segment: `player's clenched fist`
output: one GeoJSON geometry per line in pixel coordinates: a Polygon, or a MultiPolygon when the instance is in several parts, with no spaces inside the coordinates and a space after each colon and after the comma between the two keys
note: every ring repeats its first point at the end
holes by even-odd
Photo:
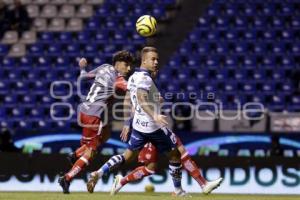
{"type": "Polygon", "coordinates": [[[85,58],[81,58],[79,61],[79,66],[81,69],[86,67],[87,65],[87,60],[85,58]]]}

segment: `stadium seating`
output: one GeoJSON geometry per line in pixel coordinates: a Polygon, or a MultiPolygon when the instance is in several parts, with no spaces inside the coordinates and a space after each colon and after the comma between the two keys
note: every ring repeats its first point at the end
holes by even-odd
{"type": "MultiPolygon", "coordinates": [[[[11,119],[1,122],[1,126],[8,126],[17,130],[41,131],[45,130],[49,131],[68,130],[76,124],[76,114],[71,114],[71,120],[52,120],[50,114],[50,105],[56,102],[71,103],[75,111],[79,101],[76,89],[76,81],[79,70],[77,66],[78,57],[86,57],[91,65],[96,66],[106,62],[111,62],[111,54],[120,49],[127,49],[135,53],[147,41],[135,32],[135,21],[141,15],[149,13],[155,16],[158,20],[166,18],[166,8],[175,4],[177,0],[159,0],[155,1],[130,0],[114,1],[92,0],[27,0],[22,2],[33,20],[31,30],[20,35],[14,31],[6,31],[0,43],[0,55],[1,59],[0,68],[0,101],[3,106],[0,111],[2,120],[7,116],[11,119]],[[52,82],[57,80],[69,81],[72,85],[73,95],[67,99],[59,97],[69,93],[69,87],[54,87],[54,96],[50,94],[50,86],[52,82]]],[[[59,117],[67,115],[63,108],[57,107],[53,112],[59,117]]],[[[86,94],[89,85],[84,85],[83,89],[86,94]]],[[[10,5],[14,1],[4,0],[10,5]]]]}
{"type": "Polygon", "coordinates": [[[270,0],[265,2],[248,0],[247,1],[230,0],[232,1],[213,1],[202,16],[198,20],[198,24],[182,43],[178,50],[174,53],[166,67],[169,71],[163,69],[159,77],[169,77],[170,71],[174,71],[177,73],[172,73],[172,78],[181,80],[188,85],[195,84],[194,87],[190,86],[188,88],[200,88],[196,86],[202,79],[204,83],[201,87],[208,92],[215,92],[220,98],[225,107],[232,103],[231,99],[238,99],[242,96],[246,96],[248,100],[241,102],[255,101],[265,103],[266,108],[273,110],[280,111],[286,110],[293,111],[297,108],[285,100],[296,92],[292,77],[293,69],[298,68],[300,63],[296,53],[300,49],[294,44],[298,43],[300,34],[299,21],[297,17],[300,12],[295,9],[300,7],[298,1],[284,1],[270,0]],[[197,69],[197,82],[191,81],[194,77],[188,71],[193,69],[197,69]],[[230,96],[222,98],[223,95],[230,96]],[[185,74],[184,78],[180,77],[185,74]]]}
{"type": "MultiPolygon", "coordinates": [[[[150,13],[160,20],[166,19],[169,6],[176,4],[176,0],[112,0],[108,1],[98,0],[36,0],[23,1],[33,21],[32,30],[21,35],[13,31],[9,31],[5,33],[0,45],[1,66],[0,71],[0,100],[3,106],[0,110],[1,119],[8,115],[13,122],[5,121],[1,122],[1,126],[12,126],[18,129],[50,130],[55,128],[69,130],[76,121],[76,115],[72,115],[71,122],[65,121],[53,121],[50,117],[50,107],[53,102],[70,102],[75,110],[79,100],[76,93],[68,99],[55,98],[49,93],[51,82],[59,80],[71,81],[74,91],[76,91],[76,80],[78,73],[77,61],[79,57],[86,57],[92,65],[98,65],[104,62],[110,62],[112,52],[121,49],[126,49],[135,52],[146,43],[145,39],[138,35],[134,29],[136,18],[146,13],[150,13]]],[[[284,1],[278,0],[261,1],[257,0],[219,0],[213,2],[206,11],[204,15],[199,18],[196,26],[184,40],[175,53],[171,56],[167,65],[160,72],[157,84],[163,92],[180,93],[196,92],[198,100],[206,101],[200,93],[214,92],[216,96],[216,101],[224,103],[224,108],[233,108],[235,102],[245,103],[249,101],[262,102],[271,110],[278,111],[286,110],[290,112],[300,110],[299,96],[295,96],[295,86],[292,79],[293,69],[299,68],[300,59],[297,57],[300,51],[299,44],[300,34],[299,3],[295,0],[284,1]]],[[[183,98],[173,96],[167,101],[191,101],[186,94],[183,98]]],[[[62,95],[68,94],[68,89],[55,87],[55,94],[62,95]]],[[[56,110],[59,116],[65,113],[60,110],[56,110]]]]}

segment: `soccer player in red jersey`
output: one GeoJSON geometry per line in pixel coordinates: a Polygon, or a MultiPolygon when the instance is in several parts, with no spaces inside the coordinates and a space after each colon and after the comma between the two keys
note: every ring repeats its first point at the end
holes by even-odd
{"type": "Polygon", "coordinates": [[[108,64],[104,64],[89,72],[86,71],[87,62],[84,58],[79,61],[80,70],[80,79],[85,80],[94,79],[94,81],[85,100],[80,104],[79,111],[79,123],[83,128],[82,132],[81,145],[72,156],[71,159],[74,163],[72,167],[65,175],[60,177],[58,181],[63,190],[63,193],[69,193],[69,188],[71,180],[88,165],[95,155],[98,147],[107,141],[110,136],[110,132],[108,124],[108,116],[106,112],[108,107],[113,103],[115,92],[125,94],[127,86],[127,83],[124,77],[129,73],[134,57],[127,51],[123,50],[118,52],[113,55],[113,65],[108,64]]]}

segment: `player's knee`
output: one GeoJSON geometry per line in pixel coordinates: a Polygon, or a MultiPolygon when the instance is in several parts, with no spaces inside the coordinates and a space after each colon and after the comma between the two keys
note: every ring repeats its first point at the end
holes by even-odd
{"type": "Polygon", "coordinates": [[[187,153],[187,152],[184,146],[183,145],[179,145],[181,146],[178,146],[178,151],[179,151],[181,156],[187,153]]]}
{"type": "Polygon", "coordinates": [[[155,162],[151,162],[147,164],[146,167],[148,170],[155,172],[157,169],[157,164],[155,162]]]}
{"type": "Polygon", "coordinates": [[[181,155],[179,151],[177,150],[179,149],[176,149],[172,150],[169,154],[169,160],[174,163],[180,162],[181,155]]]}
{"type": "Polygon", "coordinates": [[[122,154],[124,158],[125,162],[129,161],[135,157],[134,153],[135,154],[133,151],[126,149],[128,150],[124,150],[126,151],[122,154]]]}
{"type": "Polygon", "coordinates": [[[85,158],[89,160],[89,161],[94,159],[97,153],[95,150],[88,148],[85,150],[84,156],[85,158]]]}

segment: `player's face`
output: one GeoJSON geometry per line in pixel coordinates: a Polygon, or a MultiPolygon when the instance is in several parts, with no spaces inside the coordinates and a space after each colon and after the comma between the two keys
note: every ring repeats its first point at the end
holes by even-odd
{"type": "Polygon", "coordinates": [[[131,68],[131,64],[123,61],[117,61],[116,64],[116,69],[121,75],[125,76],[130,72],[131,68]]]}
{"type": "Polygon", "coordinates": [[[143,67],[147,68],[149,71],[154,72],[158,69],[158,54],[155,52],[149,52],[145,53],[143,60],[143,64],[142,62],[143,67]]]}

